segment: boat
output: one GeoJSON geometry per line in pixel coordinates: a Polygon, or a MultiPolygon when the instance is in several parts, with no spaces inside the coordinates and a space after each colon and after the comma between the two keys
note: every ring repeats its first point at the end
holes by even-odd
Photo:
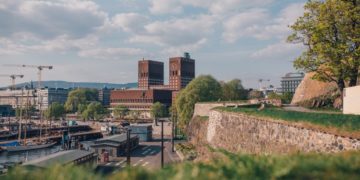
{"type": "Polygon", "coordinates": [[[45,142],[47,143],[37,144],[29,144],[25,145],[11,146],[3,147],[7,150],[5,151],[12,152],[28,151],[33,150],[42,149],[51,147],[57,144],[57,142],[45,142]]]}
{"type": "Polygon", "coordinates": [[[0,141],[5,141],[11,139],[16,138],[16,137],[18,133],[16,132],[11,132],[7,130],[0,130],[0,141]]]}

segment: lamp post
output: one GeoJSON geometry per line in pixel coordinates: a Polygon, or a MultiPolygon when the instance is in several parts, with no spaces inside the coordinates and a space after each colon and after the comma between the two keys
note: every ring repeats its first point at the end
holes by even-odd
{"type": "Polygon", "coordinates": [[[175,135],[175,123],[176,117],[174,113],[172,116],[172,152],[175,152],[175,146],[174,144],[175,142],[174,143],[175,139],[174,141],[175,135]]]}
{"type": "Polygon", "coordinates": [[[164,120],[160,120],[161,124],[161,168],[165,167],[164,166],[164,120]]]}
{"type": "Polygon", "coordinates": [[[127,131],[127,160],[126,158],[127,162],[127,165],[130,166],[131,162],[130,149],[131,151],[130,142],[130,136],[131,130],[128,126],[127,131]]]}

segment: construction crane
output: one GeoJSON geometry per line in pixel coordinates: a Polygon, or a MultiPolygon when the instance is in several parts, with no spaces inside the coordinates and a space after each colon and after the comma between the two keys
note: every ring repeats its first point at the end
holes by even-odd
{"type": "Polygon", "coordinates": [[[36,65],[17,65],[11,64],[7,64],[3,66],[14,67],[21,67],[30,68],[34,68],[38,69],[38,86],[39,90],[41,88],[42,72],[43,69],[49,69],[49,70],[53,69],[53,66],[48,66],[38,65],[40,66],[36,65]]]}
{"type": "Polygon", "coordinates": [[[264,88],[262,86],[262,82],[263,82],[265,81],[270,82],[270,79],[259,79],[258,82],[259,80],[260,89],[264,88]]]}
{"type": "MultiPolygon", "coordinates": [[[[42,77],[42,70],[47,69],[51,70],[52,68],[53,70],[53,66],[34,65],[20,65],[8,64],[3,66],[13,67],[17,67],[32,68],[36,68],[38,71],[38,88],[40,92],[41,87],[42,77]]],[[[38,97],[39,107],[40,123],[40,127],[42,126],[42,99],[41,94],[39,91],[38,97]]],[[[40,128],[40,133],[39,139],[41,142],[42,136],[42,128],[40,128]]]]}
{"type": "Polygon", "coordinates": [[[23,78],[24,76],[25,75],[20,75],[12,74],[10,75],[0,74],[0,77],[10,77],[11,79],[12,86],[11,87],[14,91],[16,89],[16,85],[15,82],[17,78],[23,78]]]}

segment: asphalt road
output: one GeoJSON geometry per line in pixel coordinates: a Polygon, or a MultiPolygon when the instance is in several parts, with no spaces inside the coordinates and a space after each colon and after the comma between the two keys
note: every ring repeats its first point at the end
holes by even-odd
{"type": "MultiPolygon", "coordinates": [[[[161,168],[161,141],[157,139],[153,140],[155,141],[149,142],[140,142],[139,147],[132,151],[131,156],[131,167],[140,167],[148,169],[157,169],[161,168]]],[[[171,151],[171,141],[167,139],[164,143],[164,161],[165,165],[167,164],[179,162],[181,160],[180,159],[176,153],[171,151]]],[[[118,171],[119,171],[127,166],[126,160],[125,156],[121,161],[115,162],[110,162],[106,164],[102,167],[102,171],[111,171],[114,173],[118,171]],[[111,169],[106,170],[106,168],[110,168],[111,166],[111,169]]]]}

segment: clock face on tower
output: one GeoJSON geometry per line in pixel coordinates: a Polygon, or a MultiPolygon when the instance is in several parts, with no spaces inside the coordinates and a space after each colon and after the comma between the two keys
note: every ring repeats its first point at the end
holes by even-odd
{"type": "Polygon", "coordinates": [[[171,70],[176,70],[177,67],[176,64],[172,64],[171,66],[171,70]]]}

